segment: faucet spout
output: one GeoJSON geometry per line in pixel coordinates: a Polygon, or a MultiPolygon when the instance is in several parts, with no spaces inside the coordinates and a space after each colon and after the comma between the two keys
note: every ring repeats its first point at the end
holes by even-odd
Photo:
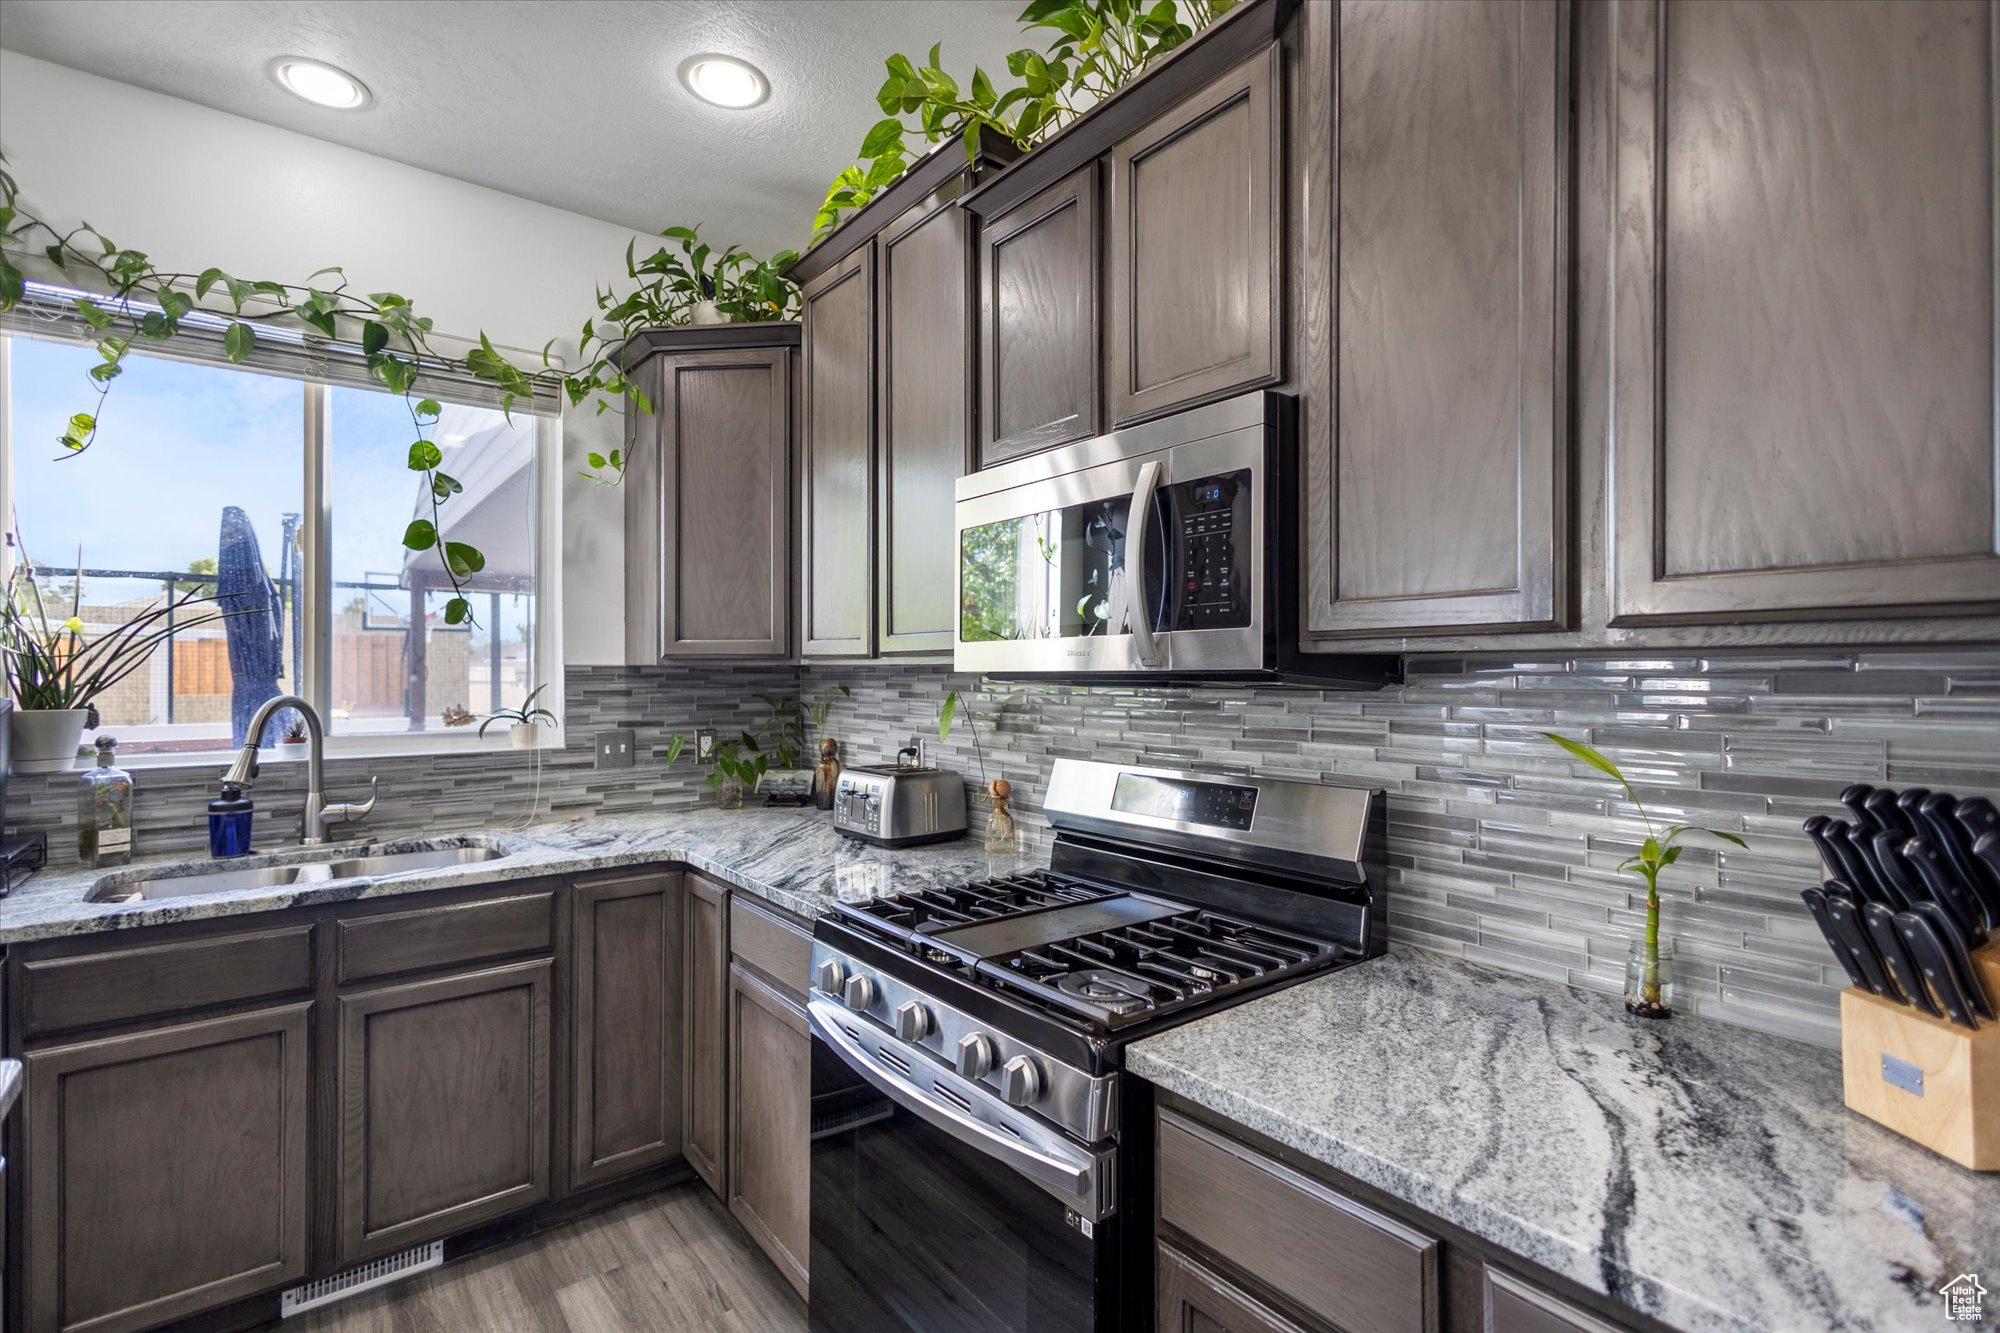
{"type": "Polygon", "coordinates": [[[365,804],[328,807],[324,791],[324,725],[312,704],[298,695],[286,694],[267,699],[256,712],[247,729],[245,743],[223,777],[225,784],[247,787],[258,774],[259,739],[273,716],[282,709],[293,709],[304,721],[308,735],[308,787],[302,819],[301,845],[323,844],[329,824],[361,817],[374,805],[373,797],[365,804]]]}

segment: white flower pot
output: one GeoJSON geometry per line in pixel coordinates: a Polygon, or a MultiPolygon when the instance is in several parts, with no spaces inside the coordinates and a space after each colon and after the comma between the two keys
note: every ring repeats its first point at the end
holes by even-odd
{"type": "Polygon", "coordinates": [[[88,709],[32,710],[16,708],[10,712],[10,761],[14,771],[24,773],[64,772],[73,769],[88,714],[88,709]]]}
{"type": "Polygon", "coordinates": [[[514,749],[533,749],[537,747],[538,741],[539,723],[511,723],[509,730],[511,744],[514,749]]]}
{"type": "Polygon", "coordinates": [[[690,309],[689,319],[691,324],[701,326],[725,324],[731,322],[730,316],[719,309],[716,302],[710,298],[695,302],[690,309]]]}

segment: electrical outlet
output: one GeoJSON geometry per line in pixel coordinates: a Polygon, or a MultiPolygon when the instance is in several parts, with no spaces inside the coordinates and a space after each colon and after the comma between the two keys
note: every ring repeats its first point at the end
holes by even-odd
{"type": "Polygon", "coordinates": [[[595,755],[595,767],[599,769],[633,767],[635,763],[636,739],[634,730],[627,728],[617,728],[594,733],[595,755]]]}
{"type": "Polygon", "coordinates": [[[911,737],[909,748],[915,750],[914,761],[915,765],[920,768],[927,768],[931,766],[930,761],[932,757],[930,752],[931,742],[930,738],[922,734],[916,734],[911,737]]]}
{"type": "Polygon", "coordinates": [[[695,758],[699,762],[705,762],[709,760],[713,753],[717,738],[716,732],[712,729],[699,729],[695,732],[696,750],[695,758]]]}

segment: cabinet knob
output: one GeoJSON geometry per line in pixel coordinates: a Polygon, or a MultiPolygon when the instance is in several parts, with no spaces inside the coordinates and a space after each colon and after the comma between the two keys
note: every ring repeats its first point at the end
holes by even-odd
{"type": "Polygon", "coordinates": [[[899,1006],[895,1012],[895,1029],[899,1038],[905,1042],[916,1043],[933,1031],[934,1025],[931,1011],[918,1001],[908,1001],[899,1006]]]}
{"type": "Polygon", "coordinates": [[[1032,1059],[1026,1056],[1016,1056],[1006,1062],[1001,1075],[1001,1091],[1006,1102],[1016,1107],[1025,1107],[1039,1099],[1043,1091],[1043,1081],[1040,1069],[1032,1059]]]}
{"type": "Polygon", "coordinates": [[[818,964],[815,970],[815,986],[822,992],[836,996],[841,994],[846,975],[845,969],[839,961],[832,959],[827,959],[818,964]]]}
{"type": "Polygon", "coordinates": [[[955,1067],[960,1076],[970,1080],[978,1080],[991,1070],[994,1052],[990,1039],[984,1033],[971,1033],[961,1038],[957,1045],[955,1067]]]}
{"type": "Polygon", "coordinates": [[[841,995],[848,1008],[858,1011],[865,1011],[873,1005],[877,997],[877,988],[873,979],[865,975],[855,975],[847,978],[841,995]]]}

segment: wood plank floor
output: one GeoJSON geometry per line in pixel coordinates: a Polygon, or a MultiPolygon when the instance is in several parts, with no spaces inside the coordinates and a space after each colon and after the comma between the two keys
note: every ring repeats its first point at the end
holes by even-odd
{"type": "Polygon", "coordinates": [[[471,1257],[409,1281],[285,1321],[282,1333],[804,1333],[806,1307],[718,1201],[696,1181],[521,1241],[471,1257]]]}

